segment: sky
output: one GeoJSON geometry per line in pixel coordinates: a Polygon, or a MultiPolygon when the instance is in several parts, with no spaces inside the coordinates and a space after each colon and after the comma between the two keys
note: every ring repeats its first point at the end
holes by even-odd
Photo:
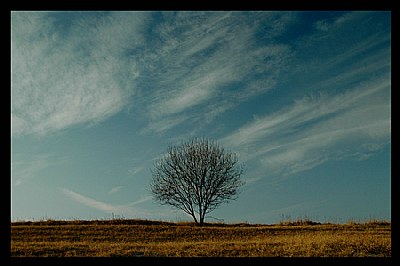
{"type": "Polygon", "coordinates": [[[71,12],[18,12],[11,13],[11,220],[72,219],[150,219],[176,222],[193,220],[186,213],[154,201],[150,192],[151,169],[155,160],[167,151],[167,147],[195,137],[209,138],[216,141],[229,151],[236,153],[246,169],[242,179],[245,183],[237,200],[222,205],[208,215],[207,222],[277,223],[284,219],[308,218],[313,220],[343,223],[351,220],[362,221],[372,219],[391,220],[391,12],[290,11],[201,12],[197,11],[71,12]]]}

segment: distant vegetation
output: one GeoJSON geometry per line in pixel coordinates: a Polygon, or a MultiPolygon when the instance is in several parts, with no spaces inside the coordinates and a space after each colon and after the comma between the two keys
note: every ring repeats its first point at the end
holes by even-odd
{"type": "Polygon", "coordinates": [[[372,256],[385,257],[391,257],[391,223],[386,221],[373,221],[362,223],[333,224],[313,222],[309,220],[299,220],[273,225],[238,223],[240,224],[205,223],[203,227],[198,227],[193,223],[183,222],[177,223],[145,220],[115,219],[114,220],[74,221],[65,221],[47,220],[35,222],[23,221],[11,223],[11,256],[144,256],[157,257],[161,256],[186,257],[272,257],[276,256],[291,257],[368,257],[372,256]]]}

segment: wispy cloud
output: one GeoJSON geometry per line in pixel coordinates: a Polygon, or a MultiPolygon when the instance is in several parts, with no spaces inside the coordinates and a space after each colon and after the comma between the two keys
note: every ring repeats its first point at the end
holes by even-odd
{"type": "Polygon", "coordinates": [[[143,217],[155,215],[153,212],[144,210],[140,208],[134,207],[134,206],[145,202],[150,200],[152,198],[149,196],[145,196],[134,202],[129,203],[120,205],[107,203],[102,201],[96,200],[92,198],[88,197],[65,188],[59,188],[59,190],[71,199],[75,201],[88,207],[109,213],[114,213],[119,215],[123,215],[143,217]]]}
{"type": "Polygon", "coordinates": [[[220,140],[228,146],[235,148],[239,151],[243,159],[253,163],[258,160],[259,165],[251,170],[260,178],[268,173],[275,175],[289,175],[311,169],[329,160],[335,160],[343,158],[366,159],[390,142],[391,134],[391,107],[390,100],[391,88],[390,31],[378,31],[374,34],[369,34],[367,38],[355,39],[346,32],[357,21],[364,21],[369,16],[366,12],[344,14],[332,21],[319,21],[316,26],[319,32],[303,37],[293,44],[296,56],[296,67],[290,70],[291,80],[290,86],[295,86],[299,89],[307,88],[308,95],[299,97],[279,110],[260,116],[220,140]],[[344,37],[343,42],[351,40],[344,51],[334,46],[331,51],[324,51],[324,60],[318,59],[319,47],[331,47],[325,43],[344,37]],[[300,56],[303,51],[307,51],[314,47],[315,54],[300,56]],[[326,23],[326,27],[322,23],[326,23]]]}
{"type": "Polygon", "coordinates": [[[182,123],[191,117],[188,115],[177,115],[175,116],[168,116],[161,119],[162,118],[155,119],[150,121],[150,123],[144,128],[139,131],[143,134],[146,134],[152,132],[162,133],[182,123]]]}
{"type": "Polygon", "coordinates": [[[41,182],[37,178],[45,177],[49,175],[45,172],[53,168],[53,169],[62,166],[68,165],[70,162],[70,158],[67,156],[58,156],[53,153],[36,153],[32,154],[31,151],[21,150],[17,147],[18,152],[13,151],[12,155],[11,166],[11,181],[13,186],[19,186],[23,184],[29,185],[32,181],[36,183],[37,182],[41,182]]]}
{"type": "Polygon", "coordinates": [[[317,30],[323,32],[321,33],[325,33],[329,31],[336,30],[341,27],[343,23],[349,20],[351,20],[351,18],[355,16],[359,16],[359,14],[357,13],[346,13],[342,15],[332,20],[332,19],[327,20],[327,19],[320,20],[316,22],[314,26],[317,30]]]}
{"type": "Polygon", "coordinates": [[[110,204],[87,197],[75,192],[65,188],[61,188],[61,191],[70,198],[75,201],[89,207],[102,211],[111,213],[112,212],[116,212],[116,213],[121,211],[126,210],[126,207],[122,205],[114,205],[110,204]]]}
{"type": "Polygon", "coordinates": [[[142,203],[152,200],[152,196],[148,195],[149,196],[144,196],[142,197],[138,200],[134,202],[127,204],[127,206],[132,206],[142,203]]]}
{"type": "MultiPolygon", "coordinates": [[[[166,22],[157,25],[153,32],[160,37],[151,44],[151,53],[143,57],[143,63],[148,71],[147,75],[152,77],[147,84],[154,88],[162,88],[162,90],[155,89],[144,95],[148,100],[147,112],[150,122],[144,132],[153,131],[163,132],[187,121],[206,121],[211,122],[216,115],[232,108],[240,102],[265,92],[273,88],[275,84],[275,80],[286,59],[290,54],[289,46],[277,43],[266,45],[258,44],[256,35],[266,28],[253,22],[253,17],[247,14],[236,12],[211,12],[201,13],[183,12],[181,13],[163,13],[166,22]],[[219,105],[217,109],[210,109],[210,107],[219,105]]],[[[273,13],[261,13],[255,12],[251,14],[257,17],[268,17],[270,22],[280,21],[280,27],[275,34],[279,34],[287,21],[273,13]]],[[[294,16],[287,13],[287,17],[294,16]]],[[[269,34],[273,32],[271,27],[269,34]]]]}
{"type": "Polygon", "coordinates": [[[69,17],[58,12],[12,12],[12,128],[13,136],[24,134],[42,134],[66,128],[72,125],[85,123],[92,124],[103,120],[134,104],[137,95],[142,115],[148,120],[147,126],[141,130],[142,133],[155,132],[162,133],[186,122],[195,123],[202,121],[209,124],[218,115],[251,98],[274,88],[278,76],[291,52],[289,46],[275,41],[268,44],[258,43],[259,35],[264,33],[268,39],[281,35],[296,17],[295,13],[260,12],[78,12],[69,17]],[[217,110],[209,107],[218,106],[217,110]]]}
{"type": "MultiPolygon", "coordinates": [[[[321,82],[323,82],[326,87],[329,80],[329,87],[339,88],[345,86],[349,86],[344,81],[348,83],[353,82],[359,82],[361,75],[370,75],[381,74],[383,71],[390,72],[391,54],[391,37],[390,30],[382,30],[380,27],[380,22],[370,22],[380,15],[375,12],[373,17],[370,12],[350,12],[337,17],[333,20],[322,20],[315,23],[317,25],[324,24],[328,25],[329,30],[319,30],[308,35],[303,36],[302,39],[294,44],[295,48],[300,53],[309,54],[308,50],[312,50],[314,55],[324,54],[324,61],[311,56],[311,61],[301,55],[299,59],[307,62],[297,62],[299,64],[292,74],[296,74],[297,71],[304,76],[308,73],[315,73],[315,75],[308,75],[307,79],[311,79],[316,82],[310,85],[314,88],[323,88],[321,82]],[[360,27],[358,31],[353,31],[353,25],[362,23],[367,24],[369,27],[360,27]],[[329,45],[339,40],[344,44],[338,45],[329,45]],[[327,51],[325,47],[331,47],[327,51]]],[[[386,17],[389,21],[391,17],[386,17]]]]}
{"type": "Polygon", "coordinates": [[[143,166],[137,166],[133,167],[129,169],[128,168],[128,173],[132,176],[134,176],[145,169],[145,167],[143,166]]]}
{"type": "Polygon", "coordinates": [[[122,186],[116,186],[118,187],[114,187],[106,194],[113,194],[117,192],[122,188],[124,187],[122,186]]]}
{"type": "Polygon", "coordinates": [[[272,114],[261,117],[242,127],[237,131],[220,140],[227,145],[237,148],[246,160],[258,158],[263,168],[276,173],[292,174],[312,168],[328,160],[342,158],[348,156],[360,156],[366,158],[363,154],[368,154],[372,151],[367,147],[378,147],[375,151],[390,141],[391,118],[390,113],[390,80],[378,80],[367,85],[363,85],[351,91],[333,96],[323,95],[316,97],[308,97],[298,101],[292,105],[272,114]]]}
{"type": "Polygon", "coordinates": [[[39,155],[32,157],[29,161],[25,160],[21,160],[17,158],[14,158],[11,163],[12,179],[12,183],[14,186],[18,186],[22,184],[28,180],[34,177],[41,171],[45,169],[49,166],[49,160],[50,155],[39,155]]]}
{"type": "Polygon", "coordinates": [[[132,49],[141,44],[142,36],[141,27],[147,13],[128,14],[123,12],[111,13],[100,15],[96,12],[83,13],[79,12],[67,17],[57,12],[12,12],[12,135],[29,134],[41,134],[65,128],[71,125],[83,123],[95,123],[113,115],[129,104],[134,91],[135,80],[139,76],[139,71],[134,61],[125,54],[125,47],[132,49]]]}

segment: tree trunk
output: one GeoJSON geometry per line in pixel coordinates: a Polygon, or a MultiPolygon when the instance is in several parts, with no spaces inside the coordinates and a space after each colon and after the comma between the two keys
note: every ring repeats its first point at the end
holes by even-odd
{"type": "Polygon", "coordinates": [[[200,221],[199,225],[200,227],[203,226],[204,222],[204,214],[202,215],[200,215],[200,221]]]}
{"type": "MultiPolygon", "coordinates": [[[[193,217],[193,218],[197,226],[198,224],[199,226],[199,223],[194,213],[190,215],[193,217]]],[[[201,225],[200,224],[200,226],[201,226],[201,225]]]]}

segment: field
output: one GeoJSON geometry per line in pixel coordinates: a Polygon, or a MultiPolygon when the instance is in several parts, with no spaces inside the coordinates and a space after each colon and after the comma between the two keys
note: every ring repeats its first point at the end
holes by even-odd
{"type": "Polygon", "coordinates": [[[229,224],[207,224],[201,228],[189,223],[174,223],[140,220],[124,220],[69,221],[13,222],[11,226],[11,257],[59,256],[104,257],[122,256],[131,257],[268,257],[391,257],[391,224],[387,222],[378,222],[338,224],[321,224],[310,222],[283,223],[275,225],[229,224]]]}

